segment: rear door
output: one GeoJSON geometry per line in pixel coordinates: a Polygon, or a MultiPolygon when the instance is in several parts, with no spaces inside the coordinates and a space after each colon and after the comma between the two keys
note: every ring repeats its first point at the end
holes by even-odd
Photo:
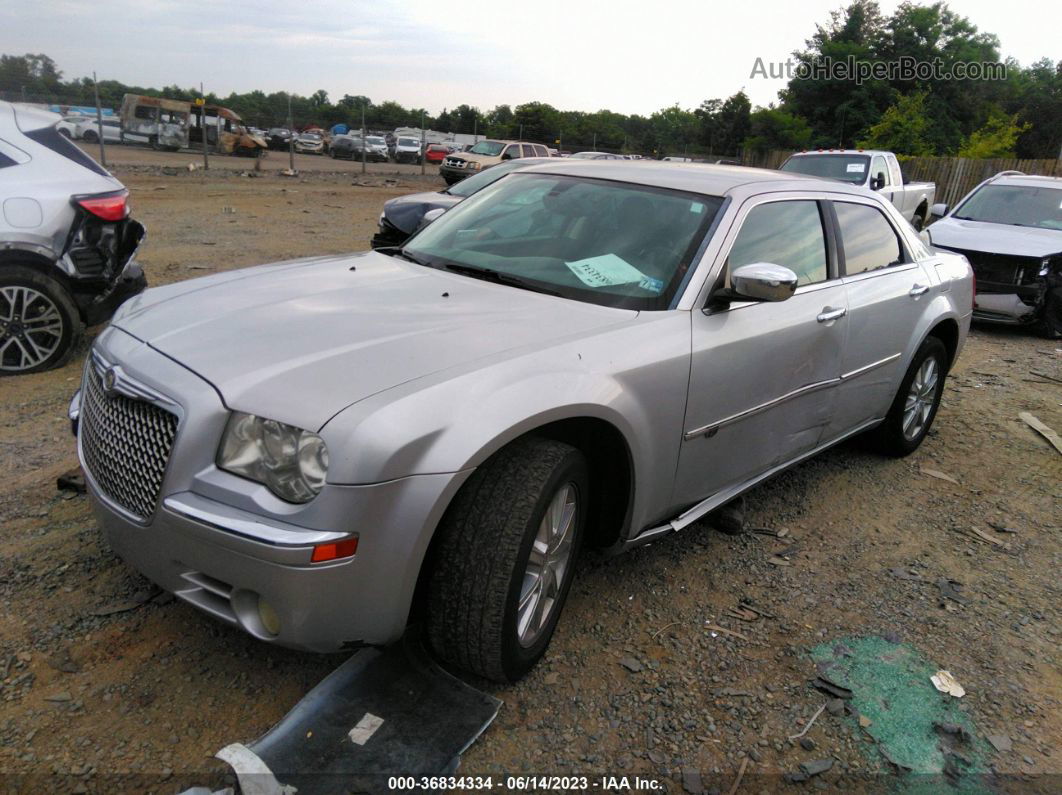
{"type": "Polygon", "coordinates": [[[816,195],[772,194],[748,200],[741,208],[721,250],[724,279],[738,266],[767,261],[795,270],[800,280],[795,296],[777,303],[736,301],[726,306],[693,310],[691,375],[681,452],[673,502],[677,505],[689,504],[745,482],[816,447],[832,413],[847,328],[845,290],[837,271],[832,226],[827,224],[823,204],[816,195]]]}
{"type": "Polygon", "coordinates": [[[908,348],[912,334],[933,293],[932,282],[906,246],[891,216],[870,199],[853,196],[831,202],[829,208],[836,224],[839,258],[848,299],[848,338],[841,369],[842,379],[836,411],[827,433],[832,438],[886,414],[897,389],[902,373],[904,351],[908,348]]]}

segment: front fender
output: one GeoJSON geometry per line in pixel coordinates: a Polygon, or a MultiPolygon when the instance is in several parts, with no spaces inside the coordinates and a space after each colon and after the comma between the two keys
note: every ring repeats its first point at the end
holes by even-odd
{"type": "Polygon", "coordinates": [[[610,423],[626,439],[638,487],[631,521],[666,510],[678,455],[688,384],[690,346],[689,317],[686,311],[644,314],[645,321],[507,359],[501,356],[458,373],[448,372],[402,385],[348,407],[320,430],[330,450],[329,481],[342,485],[381,482],[417,474],[464,471],[475,468],[513,439],[561,419],[592,418],[610,423]]]}

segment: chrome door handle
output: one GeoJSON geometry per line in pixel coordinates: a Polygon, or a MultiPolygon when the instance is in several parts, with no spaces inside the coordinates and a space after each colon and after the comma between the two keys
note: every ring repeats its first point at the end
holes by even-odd
{"type": "Polygon", "coordinates": [[[829,322],[844,317],[847,313],[847,308],[829,309],[827,308],[817,316],[817,322],[822,323],[829,322]]]}
{"type": "Polygon", "coordinates": [[[921,285],[916,283],[910,290],[909,293],[910,296],[915,297],[925,294],[929,290],[929,286],[921,285]]]}

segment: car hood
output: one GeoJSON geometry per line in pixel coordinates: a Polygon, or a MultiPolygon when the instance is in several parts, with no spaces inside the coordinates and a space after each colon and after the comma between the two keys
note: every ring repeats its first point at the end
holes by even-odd
{"type": "Polygon", "coordinates": [[[461,201],[461,197],[454,196],[440,192],[425,192],[398,197],[385,202],[383,213],[387,221],[404,233],[411,234],[418,229],[421,220],[426,212],[439,208],[448,209],[461,201]]]}
{"type": "Polygon", "coordinates": [[[350,404],[412,380],[519,348],[547,346],[556,341],[634,319],[638,312],[592,305],[487,282],[421,266],[373,252],[343,257],[313,259],[239,270],[151,289],[126,303],[112,323],[214,384],[229,408],[250,412],[315,431],[350,404]]]}
{"type": "Polygon", "coordinates": [[[996,254],[1031,257],[1045,257],[1062,251],[1062,230],[1054,230],[958,219],[949,217],[936,222],[927,228],[933,245],[996,254]]]}

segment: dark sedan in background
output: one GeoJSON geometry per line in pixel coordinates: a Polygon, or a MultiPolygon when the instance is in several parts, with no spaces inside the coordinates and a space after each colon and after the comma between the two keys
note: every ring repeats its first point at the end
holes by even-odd
{"type": "Polygon", "coordinates": [[[402,245],[419,228],[426,213],[436,209],[446,210],[513,171],[542,163],[557,162],[549,158],[522,158],[503,162],[455,184],[443,191],[418,193],[397,197],[386,202],[380,216],[378,231],[370,241],[373,249],[402,245]]]}
{"type": "Polygon", "coordinates": [[[372,146],[368,140],[363,141],[360,135],[343,134],[333,138],[329,152],[330,157],[355,160],[361,160],[363,147],[365,151],[365,159],[369,162],[387,162],[386,152],[382,152],[377,148],[372,146]]]}

